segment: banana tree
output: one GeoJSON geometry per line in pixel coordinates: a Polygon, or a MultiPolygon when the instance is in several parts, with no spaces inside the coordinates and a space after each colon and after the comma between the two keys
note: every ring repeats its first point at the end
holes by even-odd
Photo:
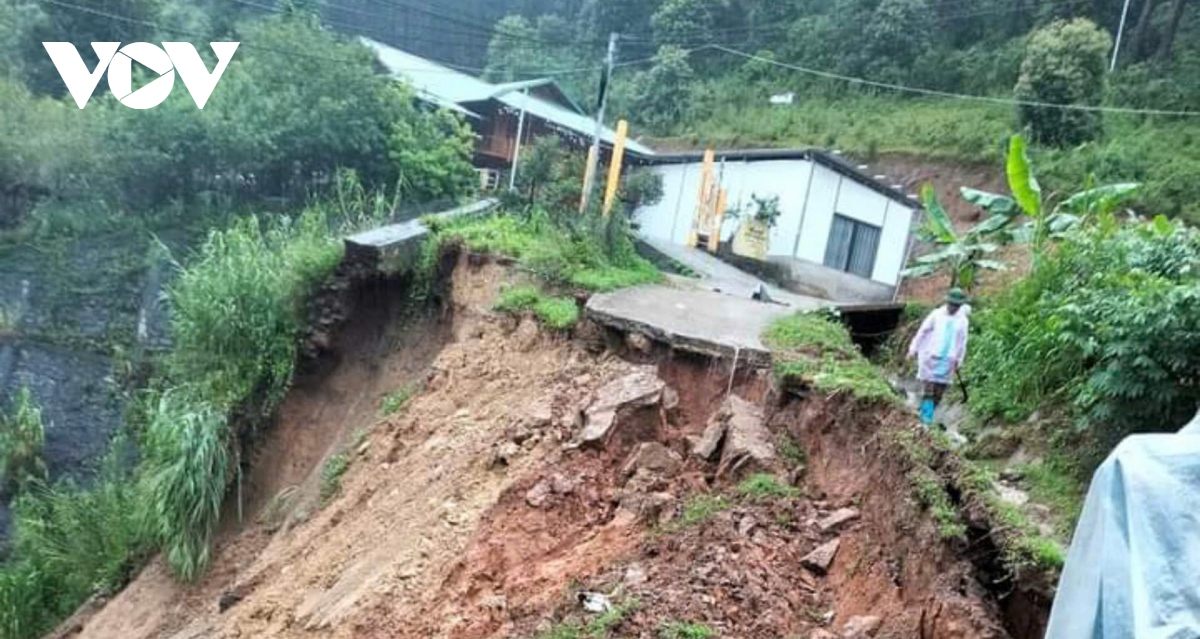
{"type": "Polygon", "coordinates": [[[1006,168],[1007,180],[1012,197],[963,188],[962,193],[964,199],[995,215],[1012,216],[1019,213],[1029,217],[1029,222],[1011,231],[1006,239],[1031,245],[1035,261],[1039,260],[1047,241],[1061,237],[1087,220],[1109,216],[1125,201],[1129,199],[1141,186],[1136,183],[1120,183],[1094,187],[1094,178],[1090,177],[1084,190],[1063,199],[1052,207],[1048,206],[1029,160],[1026,143],[1021,135],[1013,135],[1010,139],[1006,168]]]}
{"type": "Polygon", "coordinates": [[[957,231],[931,185],[922,188],[921,197],[924,208],[924,221],[917,234],[922,240],[937,245],[937,250],[914,260],[914,265],[904,271],[904,277],[924,278],[946,271],[950,276],[952,286],[957,286],[969,292],[975,287],[980,270],[1000,271],[1008,269],[1004,263],[987,257],[998,251],[1004,240],[1005,232],[1017,213],[1015,204],[1010,213],[1004,213],[1002,203],[998,203],[993,215],[978,225],[964,232],[957,231]]]}

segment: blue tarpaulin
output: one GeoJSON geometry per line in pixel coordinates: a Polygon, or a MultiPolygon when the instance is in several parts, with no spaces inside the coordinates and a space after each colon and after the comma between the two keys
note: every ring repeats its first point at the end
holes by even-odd
{"type": "Polygon", "coordinates": [[[1120,444],[1095,472],[1061,576],[1046,635],[1047,639],[1200,639],[1200,414],[1176,434],[1132,435],[1120,444]]]}

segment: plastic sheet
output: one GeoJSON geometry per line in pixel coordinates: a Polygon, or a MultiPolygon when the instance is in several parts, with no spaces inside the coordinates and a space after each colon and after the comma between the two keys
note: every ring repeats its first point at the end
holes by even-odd
{"type": "Polygon", "coordinates": [[[1200,639],[1200,413],[1177,434],[1132,435],[1120,444],[1095,472],[1058,587],[1046,635],[1047,639],[1200,639]]]}

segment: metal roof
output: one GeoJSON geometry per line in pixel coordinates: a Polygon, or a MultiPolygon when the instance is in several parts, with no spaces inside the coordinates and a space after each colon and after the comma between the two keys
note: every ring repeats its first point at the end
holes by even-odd
{"type": "MultiPolygon", "coordinates": [[[[907,194],[868,175],[838,155],[822,149],[812,148],[796,148],[792,149],[752,149],[721,151],[716,151],[716,161],[747,162],[778,160],[806,160],[822,165],[879,193],[915,209],[921,209],[921,204],[907,194]]],[[[648,165],[679,164],[688,164],[703,161],[703,150],[670,154],[662,154],[644,159],[642,163],[648,165]]]]}
{"type": "MultiPolygon", "coordinates": [[[[517,111],[524,109],[530,114],[547,122],[584,136],[595,135],[596,121],[592,118],[534,96],[518,92],[523,88],[543,85],[554,81],[544,79],[527,82],[496,85],[426,59],[367,38],[359,39],[374,51],[377,58],[394,78],[411,85],[416,89],[420,98],[471,116],[477,117],[466,105],[494,100],[517,111]]],[[[655,151],[631,139],[626,142],[627,152],[643,156],[653,156],[655,151]]],[[[600,139],[610,147],[615,143],[615,131],[603,126],[600,139]]]]}

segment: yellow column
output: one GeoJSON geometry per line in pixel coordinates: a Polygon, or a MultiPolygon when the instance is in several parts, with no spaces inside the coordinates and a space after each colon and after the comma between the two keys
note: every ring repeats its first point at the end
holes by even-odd
{"type": "Polygon", "coordinates": [[[713,171],[715,162],[715,149],[706,149],[703,159],[701,181],[697,205],[687,243],[688,246],[697,246],[699,231],[704,219],[707,215],[707,210],[711,206],[712,194],[713,171]]]}
{"type": "Polygon", "coordinates": [[[720,234],[727,203],[727,189],[720,189],[718,194],[715,213],[713,217],[713,223],[709,234],[708,245],[708,251],[715,254],[719,251],[720,238],[720,234]]]}
{"type": "Polygon", "coordinates": [[[612,158],[610,164],[603,207],[603,215],[608,218],[619,186],[623,163],[623,159],[628,131],[628,121],[620,120],[617,127],[612,158]]]}

